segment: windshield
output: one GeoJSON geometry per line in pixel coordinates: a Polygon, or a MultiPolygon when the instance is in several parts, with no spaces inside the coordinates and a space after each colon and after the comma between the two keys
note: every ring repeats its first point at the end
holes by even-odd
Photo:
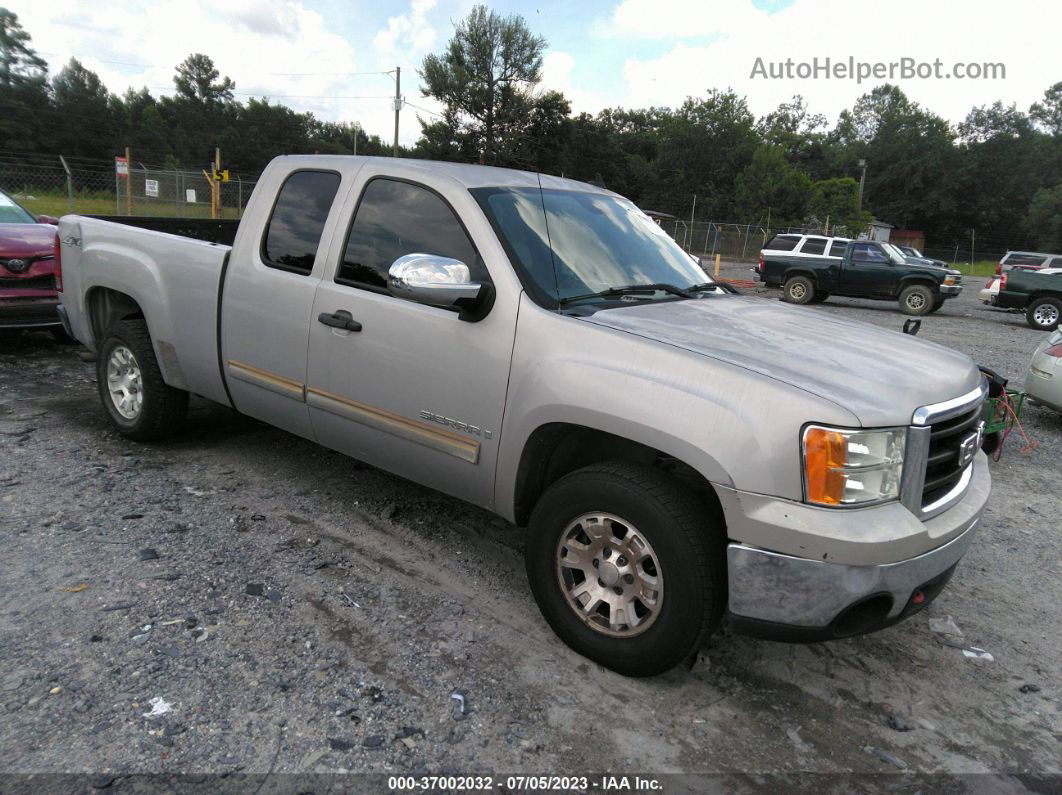
{"type": "Polygon", "coordinates": [[[882,248],[892,261],[897,264],[906,264],[906,255],[895,246],[889,243],[880,244],[882,248]]]}
{"type": "MultiPolygon", "coordinates": [[[[552,307],[565,300],[623,287],[661,284],[685,289],[711,281],[693,259],[681,249],[661,227],[628,200],[604,194],[552,189],[524,188],[485,188],[472,191],[509,251],[529,293],[538,303],[552,307]]],[[[662,291],[647,296],[667,297],[673,294],[662,291]]]]}
{"type": "Polygon", "coordinates": [[[6,194],[0,191],[0,223],[28,223],[33,224],[37,223],[36,219],[26,211],[6,194]]]}

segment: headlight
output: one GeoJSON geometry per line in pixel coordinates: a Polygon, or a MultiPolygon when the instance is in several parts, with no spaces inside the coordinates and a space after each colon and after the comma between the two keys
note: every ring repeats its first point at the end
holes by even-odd
{"type": "Polygon", "coordinates": [[[803,435],[804,488],[806,501],[813,504],[832,506],[853,505],[886,501],[899,498],[906,436],[906,428],[866,430],[850,430],[808,425],[803,435]]]}
{"type": "Polygon", "coordinates": [[[956,284],[956,277],[952,275],[946,275],[942,283],[947,286],[952,286],[956,284]]]}

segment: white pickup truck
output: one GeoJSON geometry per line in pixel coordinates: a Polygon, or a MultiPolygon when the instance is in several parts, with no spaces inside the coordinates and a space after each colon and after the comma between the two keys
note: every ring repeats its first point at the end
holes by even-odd
{"type": "Polygon", "coordinates": [[[663,672],[689,656],[728,614],[733,630],[786,640],[822,640],[874,630],[917,612],[939,593],[971,543],[991,486],[985,457],[979,450],[985,381],[971,360],[953,351],[901,334],[798,307],[742,295],[715,283],[641,210],[614,193],[573,181],[496,168],[385,158],[290,156],[269,164],[239,224],[166,222],[212,242],[107,220],[67,215],[57,229],[63,319],[69,332],[95,353],[101,402],[118,431],[135,440],[154,439],[179,427],[190,392],[487,509],[527,529],[526,563],[530,586],[546,620],[570,647],[612,669],[636,676],[663,672]]]}

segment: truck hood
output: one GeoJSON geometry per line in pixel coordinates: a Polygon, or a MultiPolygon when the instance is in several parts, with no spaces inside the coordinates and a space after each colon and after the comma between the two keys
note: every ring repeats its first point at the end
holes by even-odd
{"type": "Polygon", "coordinates": [[[731,295],[679,301],[661,301],[599,311],[584,318],[588,322],[663,343],[765,375],[821,397],[853,413],[864,427],[908,424],[915,408],[957,397],[974,389],[982,378],[974,362],[965,355],[903,333],[837,317],[824,312],[754,297],[731,295]]]}
{"type": "Polygon", "coordinates": [[[922,257],[917,257],[907,256],[905,258],[908,264],[916,266],[928,270],[936,272],[941,272],[953,275],[961,275],[960,271],[950,268],[943,261],[922,257]]]}

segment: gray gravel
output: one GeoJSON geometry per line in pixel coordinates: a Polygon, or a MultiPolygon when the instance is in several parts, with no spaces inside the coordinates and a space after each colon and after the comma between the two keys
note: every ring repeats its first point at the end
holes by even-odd
{"type": "MultiPolygon", "coordinates": [[[[619,677],[566,650],[539,617],[523,574],[521,532],[496,517],[197,399],[183,436],[151,446],[127,442],[111,431],[98,404],[91,367],[43,334],[0,337],[0,528],[4,543],[0,589],[0,773],[84,772],[114,778],[140,772],[438,772],[583,773],[589,770],[740,773],[839,772],[1062,774],[1059,610],[1062,588],[1057,451],[1062,440],[1062,416],[1034,407],[1026,412],[1026,428],[1041,446],[1026,456],[1012,437],[994,471],[995,491],[978,540],[946,592],[923,614],[875,635],[827,644],[790,646],[717,633],[693,667],[645,681],[619,677]],[[928,622],[949,619],[967,643],[990,652],[993,661],[970,659],[928,622]]],[[[923,322],[921,337],[960,349],[1019,383],[1038,336],[1017,315],[981,308],[973,279],[966,294],[923,322]]],[[[833,299],[817,309],[898,329],[904,320],[891,304],[833,299]]]]}

